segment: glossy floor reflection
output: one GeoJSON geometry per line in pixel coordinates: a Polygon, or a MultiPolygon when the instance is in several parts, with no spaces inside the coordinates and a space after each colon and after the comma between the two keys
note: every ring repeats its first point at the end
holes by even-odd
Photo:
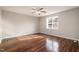
{"type": "Polygon", "coordinates": [[[27,37],[27,35],[19,37],[6,39],[3,40],[1,45],[0,46],[0,52],[2,50],[6,52],[6,51],[9,52],[79,52],[79,48],[78,43],[76,40],[74,43],[74,40],[67,39],[53,36],[48,35],[40,33],[38,34],[28,35],[27,37]]]}
{"type": "Polygon", "coordinates": [[[55,41],[50,39],[46,39],[46,49],[51,52],[58,52],[59,50],[58,51],[59,45],[59,43],[55,41]]]}

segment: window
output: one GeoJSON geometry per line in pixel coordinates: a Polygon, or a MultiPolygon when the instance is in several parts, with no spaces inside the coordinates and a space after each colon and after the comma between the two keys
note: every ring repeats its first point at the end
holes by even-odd
{"type": "Polygon", "coordinates": [[[59,23],[58,20],[58,16],[54,16],[52,17],[48,17],[47,20],[47,29],[58,29],[59,25],[58,27],[59,23]]]}

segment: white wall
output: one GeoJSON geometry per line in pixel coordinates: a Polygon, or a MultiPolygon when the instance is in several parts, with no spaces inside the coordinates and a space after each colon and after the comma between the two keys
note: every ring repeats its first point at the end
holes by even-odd
{"type": "Polygon", "coordinates": [[[2,11],[2,17],[3,25],[2,23],[3,27],[2,25],[3,29],[3,34],[4,32],[3,36],[6,37],[13,37],[21,35],[24,35],[36,33],[38,32],[39,22],[38,18],[25,15],[20,14],[7,11],[2,11]]]}
{"type": "Polygon", "coordinates": [[[0,10],[0,36],[2,31],[1,25],[2,21],[1,16],[1,7],[0,10]]]}
{"type": "Polygon", "coordinates": [[[0,42],[1,44],[2,36],[2,23],[1,12],[1,7],[0,10],[0,42]]]}
{"type": "Polygon", "coordinates": [[[67,38],[70,38],[75,39],[73,38],[78,39],[79,39],[79,8],[74,8],[76,9],[73,9],[65,11],[51,15],[47,16],[47,17],[52,16],[59,16],[59,29],[57,30],[50,30],[46,29],[46,17],[42,17],[41,19],[40,17],[40,32],[47,34],[54,35],[67,38]]]}

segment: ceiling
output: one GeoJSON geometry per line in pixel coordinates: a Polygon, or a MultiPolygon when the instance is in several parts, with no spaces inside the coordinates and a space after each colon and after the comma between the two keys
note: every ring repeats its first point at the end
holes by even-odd
{"type": "Polygon", "coordinates": [[[76,6],[3,6],[2,9],[5,10],[9,11],[23,14],[37,17],[40,17],[49,15],[60,12],[74,8],[78,7],[76,6]],[[36,15],[32,14],[32,8],[36,8],[37,7],[44,8],[44,9],[47,13],[40,15],[36,15]]]}

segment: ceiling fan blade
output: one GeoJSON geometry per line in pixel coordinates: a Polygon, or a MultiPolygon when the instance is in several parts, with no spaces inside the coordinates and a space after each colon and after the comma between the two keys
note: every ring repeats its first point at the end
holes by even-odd
{"type": "Polygon", "coordinates": [[[32,12],[33,15],[35,12],[32,12]]]}
{"type": "Polygon", "coordinates": [[[46,11],[42,11],[40,12],[47,13],[46,11]]]}
{"type": "Polygon", "coordinates": [[[32,8],[32,10],[37,10],[34,8],[32,8]]]}
{"type": "Polygon", "coordinates": [[[43,10],[45,8],[41,8],[38,10],[43,10]]]}

